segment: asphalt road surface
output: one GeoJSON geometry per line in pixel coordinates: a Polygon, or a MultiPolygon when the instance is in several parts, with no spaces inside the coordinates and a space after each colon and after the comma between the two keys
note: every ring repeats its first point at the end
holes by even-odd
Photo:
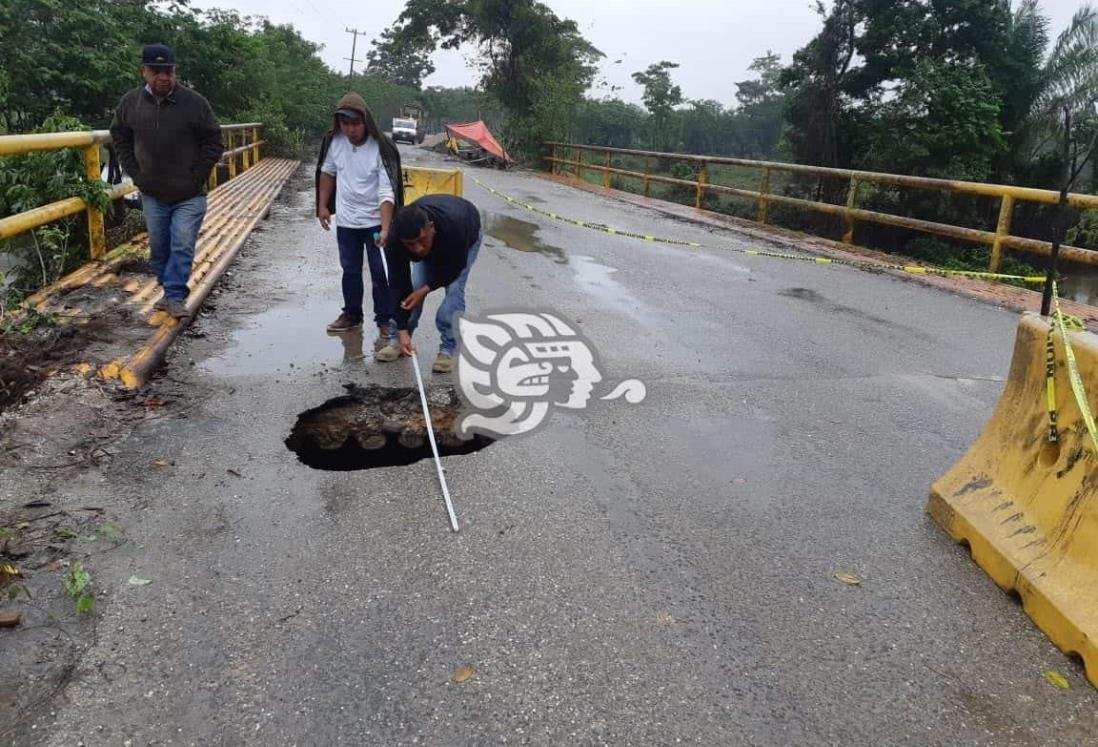
{"type": "MultiPolygon", "coordinates": [[[[577,325],[599,351],[603,375],[596,396],[623,379],[640,379],[648,389],[643,403],[592,399],[588,410],[553,410],[539,431],[444,461],[462,530],[450,532],[432,462],[362,471],[321,471],[304,466],[283,444],[299,413],[342,394],[344,383],[415,386],[409,362],[374,363],[370,339],[329,337],[324,328],[341,307],[335,238],[312,219],[311,165],[307,164],[238,260],[227,290],[172,352],[159,384],[185,392],[185,407],[134,432],[98,487],[127,506],[128,549],[95,559],[94,575],[106,586],[93,645],[35,732],[46,745],[386,745],[409,744],[1002,745],[1095,744],[1098,736],[1098,697],[1078,666],[1054,648],[1022,612],[924,513],[929,485],[963,453],[992,411],[1008,368],[1017,314],[889,276],[729,253],[720,247],[759,246],[735,233],[685,223],[523,174],[478,170],[469,173],[523,200],[577,219],[704,243],[712,248],[683,249],[585,230],[508,205],[466,180],[466,195],[481,207],[488,236],[467,286],[469,313],[501,308],[554,310],[577,325]],[[1065,674],[1072,689],[1055,689],[1042,675],[1051,669],[1065,674]],[[838,570],[862,579],[855,587],[834,578],[838,570]],[[153,582],[127,586],[131,574],[153,582]]],[[[417,343],[426,378],[437,344],[432,295],[417,343]]],[[[444,158],[401,146],[409,162],[453,168],[444,158]]]]}

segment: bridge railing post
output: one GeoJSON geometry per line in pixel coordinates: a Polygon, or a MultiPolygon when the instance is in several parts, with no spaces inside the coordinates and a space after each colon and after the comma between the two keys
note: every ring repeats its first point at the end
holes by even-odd
{"type": "Polygon", "coordinates": [[[575,175],[578,181],[582,181],[582,173],[583,163],[582,158],[583,150],[577,146],[575,149],[576,154],[575,171],[575,175]]]}
{"type": "Polygon", "coordinates": [[[234,138],[234,130],[228,130],[228,138],[227,151],[229,152],[228,161],[228,173],[229,179],[235,178],[236,174],[236,156],[231,154],[235,147],[234,138]]]}
{"type": "Polygon", "coordinates": [[[612,166],[611,153],[608,149],[605,155],[605,165],[603,175],[603,187],[606,189],[610,189],[611,185],[611,174],[610,170],[612,166]]]}
{"type": "Polygon", "coordinates": [[[695,205],[695,209],[701,209],[703,204],[705,189],[708,182],[708,170],[706,161],[701,161],[697,176],[697,183],[695,205]]]}
{"type": "Polygon", "coordinates": [[[1001,204],[994,241],[992,247],[988,271],[992,273],[1000,272],[1002,257],[1003,242],[1010,233],[1014,207],[1014,197],[1009,194],[1003,194],[1001,204]]]}
{"type": "Polygon", "coordinates": [[[645,156],[644,161],[645,165],[644,172],[644,195],[646,198],[650,197],[650,192],[651,156],[645,156]]]}
{"type": "Polygon", "coordinates": [[[763,169],[763,173],[757,206],[757,221],[762,224],[767,224],[768,220],[769,201],[771,169],[768,167],[763,169]]]}
{"type": "Polygon", "coordinates": [[[259,132],[260,128],[257,126],[252,128],[253,140],[253,158],[252,162],[254,166],[260,159],[259,132]]]}
{"type": "Polygon", "coordinates": [[[854,228],[854,221],[853,212],[857,203],[857,193],[861,182],[856,178],[852,177],[849,185],[847,199],[843,216],[844,226],[843,243],[849,244],[853,244],[854,228]]]}
{"type": "MultiPolygon", "coordinates": [[[[106,239],[103,213],[98,209],[89,203],[86,210],[89,239],[90,254],[92,259],[98,259],[106,253],[106,239]]],[[[97,143],[84,148],[85,170],[86,178],[90,181],[97,183],[101,180],[101,168],[100,147],[97,143]]]]}

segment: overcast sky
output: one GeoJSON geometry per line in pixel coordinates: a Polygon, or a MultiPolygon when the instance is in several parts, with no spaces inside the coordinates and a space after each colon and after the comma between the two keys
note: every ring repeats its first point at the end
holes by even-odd
{"type": "MultiPolygon", "coordinates": [[[[714,99],[729,107],[734,102],[735,82],[751,77],[747,68],[755,58],[773,49],[787,63],[793,52],[813,37],[820,25],[812,0],[543,0],[558,16],[576,21],[582,34],[606,55],[600,66],[599,85],[591,92],[596,98],[611,94],[610,86],[622,87],[612,95],[640,104],[640,87],[632,81],[631,74],[663,59],[677,62],[681,67],[672,74],[687,99],[714,99]]],[[[307,39],[325,45],[321,55],[330,66],[343,71],[348,69],[353,36],[344,29],[357,28],[360,32],[355,57],[364,61],[371,42],[401,14],[405,0],[372,0],[368,3],[332,2],[328,0],[192,0],[193,7],[234,9],[243,15],[265,16],[274,22],[291,24],[307,39]]],[[[439,52],[435,57],[437,71],[425,81],[427,85],[454,86],[476,84],[477,74],[461,52],[439,52]]],[[[1052,36],[1060,33],[1080,4],[1080,0],[1043,0],[1042,7],[1052,22],[1052,36]]],[[[356,69],[361,70],[364,62],[357,62],[356,69]]]]}

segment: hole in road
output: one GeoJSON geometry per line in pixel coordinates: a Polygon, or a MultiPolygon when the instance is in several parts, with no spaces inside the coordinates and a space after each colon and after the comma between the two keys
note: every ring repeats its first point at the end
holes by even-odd
{"type": "MultiPolygon", "coordinates": [[[[305,464],[315,469],[345,471],[407,465],[425,459],[433,459],[418,390],[410,388],[362,387],[347,384],[348,393],[300,414],[285,444],[305,464]]],[[[478,435],[463,440],[454,431],[454,425],[461,412],[460,401],[453,386],[428,387],[427,393],[434,433],[440,456],[468,454],[489,446],[494,440],[478,435]]]]}
{"type": "Polygon", "coordinates": [[[495,215],[490,218],[487,228],[487,233],[503,242],[509,247],[518,251],[539,253],[550,258],[558,264],[568,264],[568,259],[564,251],[557,247],[546,244],[534,236],[540,227],[534,223],[500,215],[495,215]]]}

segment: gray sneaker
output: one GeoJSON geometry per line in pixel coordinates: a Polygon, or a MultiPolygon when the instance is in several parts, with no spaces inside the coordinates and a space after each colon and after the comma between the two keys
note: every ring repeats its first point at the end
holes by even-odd
{"type": "Polygon", "coordinates": [[[454,357],[450,354],[445,352],[439,352],[432,367],[432,371],[435,373],[449,373],[453,371],[455,363],[454,357]]]}
{"type": "Polygon", "coordinates": [[[188,319],[192,315],[188,310],[184,301],[180,300],[171,300],[165,305],[164,310],[170,315],[178,320],[188,319]]]}
{"type": "Polygon", "coordinates": [[[392,362],[397,360],[402,356],[402,352],[397,344],[390,342],[375,353],[375,359],[379,362],[392,362]]]}
{"type": "Polygon", "coordinates": [[[161,296],[161,298],[154,303],[153,309],[157,311],[166,311],[170,302],[165,296],[161,296]]]}

